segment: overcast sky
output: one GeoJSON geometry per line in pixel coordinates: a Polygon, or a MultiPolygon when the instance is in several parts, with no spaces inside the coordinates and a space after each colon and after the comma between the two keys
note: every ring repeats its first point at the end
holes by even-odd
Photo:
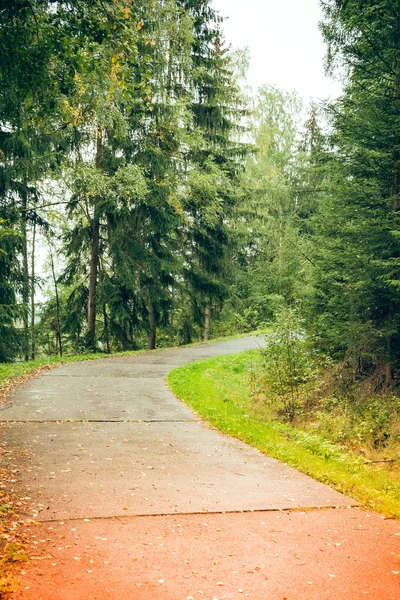
{"type": "Polygon", "coordinates": [[[273,84],[288,91],[296,90],[307,102],[311,97],[317,100],[336,97],[340,92],[340,84],[325,77],[323,63],[325,48],[318,26],[321,16],[319,0],[212,0],[213,5],[223,16],[228,17],[223,26],[227,43],[235,47],[249,47],[251,60],[249,82],[254,91],[264,83],[273,84]]]}

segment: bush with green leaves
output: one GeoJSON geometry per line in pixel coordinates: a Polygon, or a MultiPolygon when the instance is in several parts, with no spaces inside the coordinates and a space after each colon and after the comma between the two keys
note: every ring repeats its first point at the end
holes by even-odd
{"type": "Polygon", "coordinates": [[[282,405],[280,412],[284,420],[293,421],[297,414],[302,411],[303,404],[300,398],[299,387],[318,376],[318,369],[309,339],[304,328],[303,321],[297,309],[288,308],[278,312],[274,326],[265,336],[266,345],[261,351],[263,358],[263,381],[265,385],[267,397],[271,400],[278,400],[282,405]]]}

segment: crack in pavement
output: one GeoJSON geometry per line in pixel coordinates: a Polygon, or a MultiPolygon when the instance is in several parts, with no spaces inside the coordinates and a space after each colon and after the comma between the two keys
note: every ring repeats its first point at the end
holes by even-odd
{"type": "Polygon", "coordinates": [[[191,423],[198,422],[198,419],[146,419],[124,420],[100,419],[43,419],[21,420],[16,420],[0,420],[0,424],[40,424],[55,423],[59,424],[64,423],[191,423]]]}
{"type": "Polygon", "coordinates": [[[134,519],[138,518],[145,519],[150,519],[162,517],[181,517],[217,515],[235,515],[275,513],[290,514],[300,512],[305,512],[309,513],[315,511],[344,511],[351,508],[355,508],[359,505],[355,502],[347,506],[334,506],[304,507],[281,509],[270,508],[253,510],[252,509],[219,511],[217,510],[210,511],[176,512],[145,513],[125,514],[119,514],[107,516],[86,516],[58,519],[60,518],[49,519],[44,519],[40,520],[40,525],[55,523],[82,522],[107,521],[126,519],[134,519]]]}

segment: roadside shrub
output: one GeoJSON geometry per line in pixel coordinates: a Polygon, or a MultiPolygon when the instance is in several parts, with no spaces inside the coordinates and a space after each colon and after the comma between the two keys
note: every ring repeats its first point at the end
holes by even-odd
{"type": "Polygon", "coordinates": [[[304,409],[304,394],[301,400],[300,395],[300,386],[319,376],[314,354],[303,325],[303,320],[296,309],[284,309],[277,312],[276,321],[273,327],[265,336],[266,346],[261,351],[263,358],[263,380],[266,390],[266,395],[272,400],[278,400],[281,405],[281,415],[283,419],[292,422],[295,418],[304,409]]]}

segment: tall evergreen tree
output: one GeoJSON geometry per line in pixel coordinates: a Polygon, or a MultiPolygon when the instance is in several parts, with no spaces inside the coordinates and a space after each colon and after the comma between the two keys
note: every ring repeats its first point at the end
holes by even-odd
{"type": "Polygon", "coordinates": [[[194,19],[196,33],[192,47],[194,93],[192,103],[194,134],[198,134],[198,139],[194,138],[188,157],[188,187],[184,209],[188,220],[184,276],[190,286],[194,317],[198,324],[204,328],[204,338],[209,339],[212,309],[220,309],[228,290],[226,285],[227,261],[231,244],[228,225],[229,215],[238,198],[237,194],[239,178],[248,149],[241,136],[246,109],[234,73],[233,58],[224,46],[221,29],[221,19],[208,2],[189,2],[194,19]]]}
{"type": "Polygon", "coordinates": [[[322,29],[328,46],[327,65],[329,70],[339,69],[344,79],[344,94],[331,108],[334,131],[332,139],[330,194],[326,200],[319,223],[319,276],[317,285],[316,308],[319,314],[318,328],[334,350],[353,351],[359,369],[385,364],[384,377],[387,383],[391,383],[393,372],[399,365],[400,289],[400,237],[398,229],[399,194],[400,120],[400,4],[389,0],[370,1],[352,0],[330,0],[322,3],[325,17],[322,29]]]}
{"type": "MultiPolygon", "coordinates": [[[[113,40],[117,46],[122,43],[129,45],[126,23],[131,9],[121,0],[106,5],[100,0],[64,2],[54,2],[43,0],[6,0],[0,7],[0,201],[4,210],[18,212],[21,237],[20,246],[15,246],[16,256],[21,262],[22,282],[15,299],[25,332],[22,352],[27,356],[28,336],[29,296],[33,297],[34,283],[28,272],[28,239],[29,229],[35,229],[40,220],[37,210],[38,203],[38,190],[37,183],[59,164],[61,159],[76,142],[77,127],[73,127],[81,117],[70,97],[79,95],[81,76],[93,67],[95,54],[107,40],[113,40]]],[[[12,328],[16,323],[11,321],[7,325],[12,328]]]]}

